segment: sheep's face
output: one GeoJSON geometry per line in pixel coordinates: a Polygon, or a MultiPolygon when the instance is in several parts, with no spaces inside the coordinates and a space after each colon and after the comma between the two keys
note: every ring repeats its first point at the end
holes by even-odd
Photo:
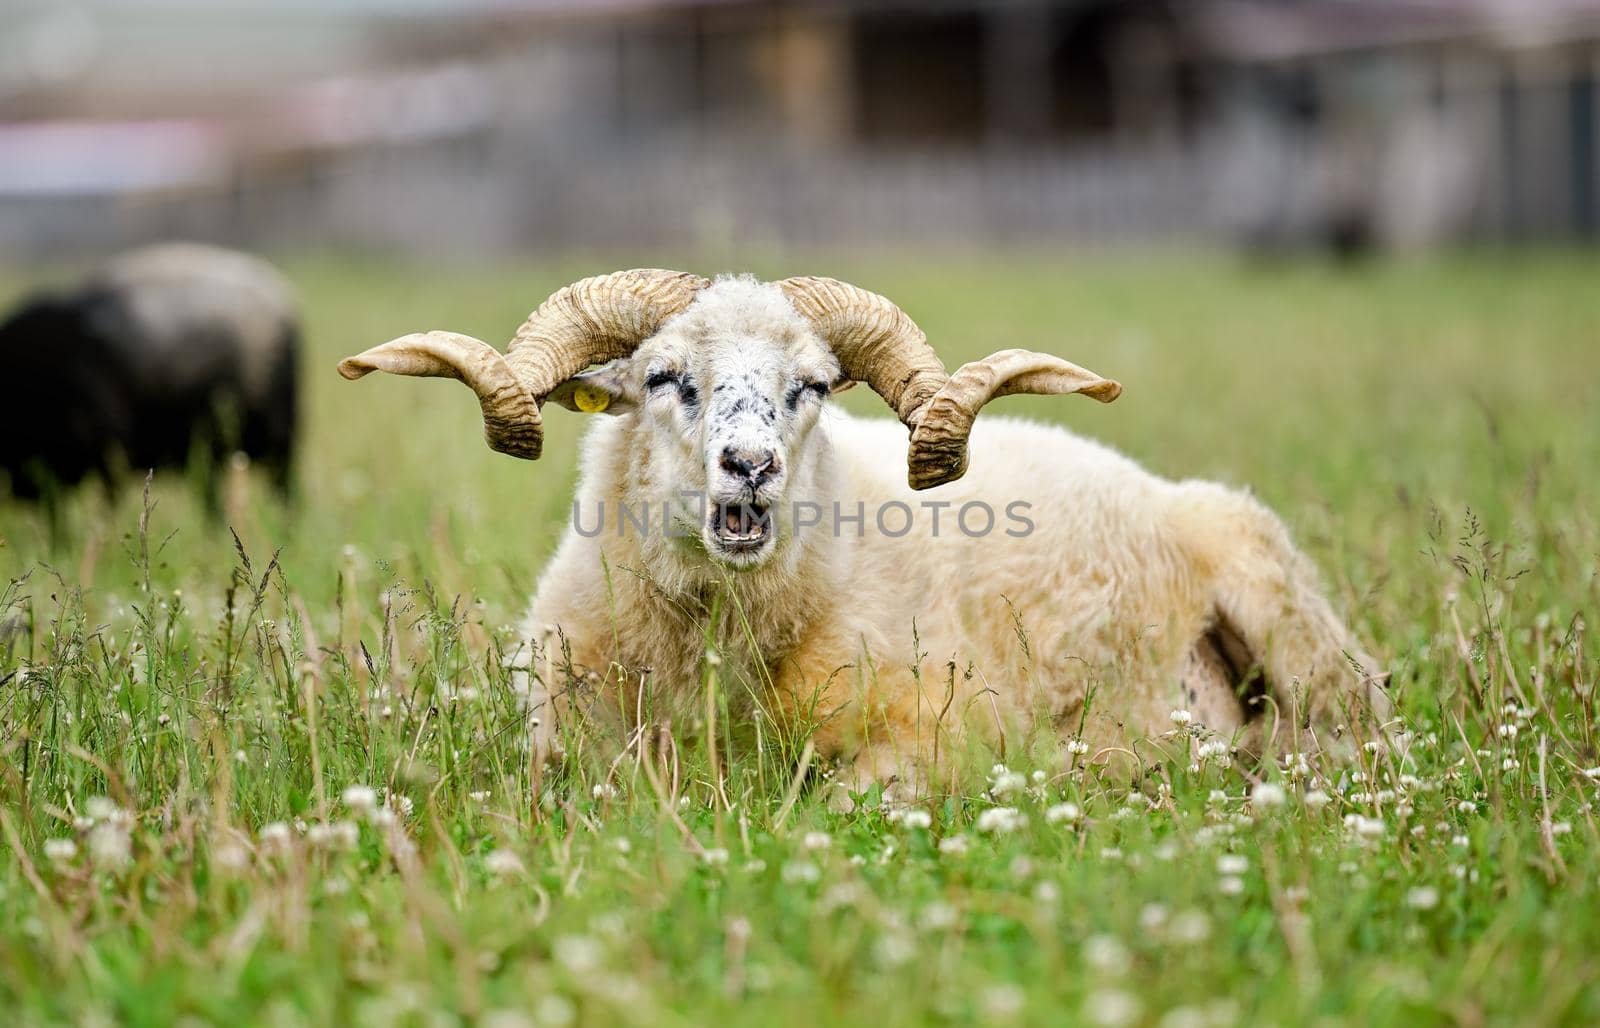
{"type": "Polygon", "coordinates": [[[637,443],[646,449],[635,471],[652,504],[668,504],[684,537],[721,563],[745,569],[763,564],[790,541],[789,498],[808,494],[818,464],[811,439],[823,402],[842,377],[837,359],[776,287],[741,278],[718,281],[626,359],[583,377],[591,388],[603,389],[607,409],[639,418],[637,443]]]}

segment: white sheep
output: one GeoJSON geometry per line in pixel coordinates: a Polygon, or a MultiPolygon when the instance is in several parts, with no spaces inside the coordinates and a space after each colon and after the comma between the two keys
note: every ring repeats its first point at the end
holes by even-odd
{"type": "Polygon", "coordinates": [[[1272,513],[1247,495],[1207,482],[1161,480],[1114,451],[1058,428],[996,417],[972,428],[979,407],[1005,393],[1082,393],[1109,402],[1121,386],[1052,356],[1007,350],[948,375],[912,321],[886,299],[829,279],[701,279],[673,272],[633,271],[582,281],[559,292],[529,318],[505,356],[475,339],[439,332],[404,337],[342,363],[347,378],[374,371],[458,377],[478,390],[491,446],[535,458],[542,442],[539,406],[548,398],[573,409],[602,413],[585,440],[572,524],[540,580],[528,620],[541,738],[579,712],[625,725],[702,710],[708,667],[744,717],[764,716],[808,730],[821,753],[853,763],[855,781],[912,781],[965,736],[1051,723],[1097,750],[1170,731],[1175,709],[1247,745],[1325,746],[1335,725],[1385,706],[1371,663],[1326,601],[1313,569],[1272,513]],[[857,380],[873,386],[904,422],[854,419],[824,402],[830,392],[857,380]]]}

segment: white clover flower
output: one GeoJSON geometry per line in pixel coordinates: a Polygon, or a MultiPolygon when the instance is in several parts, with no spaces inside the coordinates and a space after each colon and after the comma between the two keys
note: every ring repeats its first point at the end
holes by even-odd
{"type": "Polygon", "coordinates": [[[903,812],[901,822],[906,828],[914,830],[925,830],[930,828],[932,824],[932,817],[928,811],[919,809],[911,809],[903,812]]]}
{"type": "Polygon", "coordinates": [[[1303,802],[1305,806],[1313,810],[1321,809],[1331,801],[1331,796],[1325,791],[1318,789],[1314,789],[1306,792],[1303,797],[1303,802]]]}
{"type": "Polygon", "coordinates": [[[1502,761],[1502,770],[1506,772],[1514,771],[1520,768],[1520,761],[1514,758],[1508,757],[1502,761]]]}
{"type": "Polygon", "coordinates": [[[808,884],[817,882],[821,876],[821,871],[815,864],[808,861],[792,861],[785,864],[781,871],[781,878],[787,884],[808,884]]]}
{"type": "Polygon", "coordinates": [[[1498,730],[1498,733],[1501,738],[1514,740],[1517,736],[1519,731],[1519,726],[1514,722],[1508,722],[1501,725],[1498,730]]]}
{"type": "MultiPolygon", "coordinates": [[[[1157,1024],[1157,1028],[1211,1028],[1214,1022],[1212,1017],[1205,1009],[1189,1006],[1178,1006],[1164,1013],[1157,1024]]],[[[1232,1019],[1216,1019],[1215,1024],[1232,1024],[1232,1019]]]]}
{"type": "Polygon", "coordinates": [[[1224,854],[1217,857],[1216,868],[1219,875],[1242,875],[1248,871],[1249,861],[1245,856],[1237,854],[1224,854]]]}
{"type": "Polygon", "coordinates": [[[1410,889],[1406,895],[1406,904],[1413,909],[1420,910],[1430,910],[1437,906],[1440,898],[1438,890],[1430,886],[1423,886],[1410,889]]]}
{"type": "Polygon", "coordinates": [[[1064,802],[1049,807],[1045,813],[1045,821],[1050,824],[1075,823],[1081,816],[1081,811],[1077,804],[1069,802],[1064,802]]]}
{"type": "Polygon", "coordinates": [[[486,801],[490,798],[491,794],[490,790],[479,790],[475,791],[471,791],[467,794],[469,799],[475,802],[482,803],[486,801]]]}
{"type": "Polygon", "coordinates": [[[1015,1018],[1023,1009],[1026,1003],[1026,993],[1020,986],[1008,983],[986,987],[979,996],[979,1005],[986,1019],[995,1021],[1015,1018]]]}
{"type": "Polygon", "coordinates": [[[740,869],[747,874],[758,874],[764,872],[767,866],[764,860],[757,858],[746,861],[740,869]]]}
{"type": "Polygon", "coordinates": [[[822,915],[836,910],[854,908],[867,896],[866,891],[857,881],[847,881],[828,888],[820,897],[817,904],[817,912],[822,915]]]}
{"type": "Polygon", "coordinates": [[[73,839],[61,837],[47,839],[43,845],[43,852],[46,858],[53,863],[62,864],[69,862],[76,857],[78,850],[77,844],[73,839]]]}
{"type": "Polygon", "coordinates": [[[1583,775],[1593,781],[1600,780],[1600,766],[1587,768],[1582,770],[1583,775]]]}
{"type": "Polygon", "coordinates": [[[617,797],[619,793],[617,787],[609,783],[600,783],[593,786],[591,792],[592,798],[596,800],[608,800],[617,797]]]}
{"type": "Polygon", "coordinates": [[[553,948],[553,954],[557,962],[574,975],[584,975],[593,972],[601,966],[604,955],[603,948],[599,941],[589,936],[569,935],[556,939],[553,948]]]}
{"type": "Polygon", "coordinates": [[[1028,856],[1018,856],[1010,862],[1008,870],[1012,878],[1022,882],[1031,877],[1036,869],[1033,862],[1028,856]]]}
{"type": "Polygon", "coordinates": [[[616,852],[622,855],[626,855],[630,853],[632,848],[631,841],[625,837],[617,837],[612,844],[616,852]]]}
{"type": "Polygon", "coordinates": [[[1160,931],[1167,923],[1170,917],[1168,909],[1164,905],[1152,903],[1144,906],[1141,910],[1139,916],[1140,927],[1147,933],[1154,933],[1160,931]]]}
{"type": "Polygon", "coordinates": [[[261,845],[266,849],[284,849],[288,847],[292,838],[292,830],[286,822],[277,821],[266,824],[259,829],[258,836],[261,845]]]}
{"type": "Polygon", "coordinates": [[[1205,913],[1197,910],[1185,910],[1174,916],[1170,924],[1169,935],[1174,941],[1185,944],[1197,945],[1206,941],[1211,936],[1211,922],[1205,913]]]}
{"type": "Polygon", "coordinates": [[[1470,847],[1470,840],[1468,836],[1464,834],[1459,834],[1452,837],[1450,845],[1461,848],[1466,848],[1470,847]]]}
{"type": "Polygon", "coordinates": [[[1457,803],[1457,811],[1463,814],[1471,814],[1477,812],[1477,806],[1475,802],[1471,800],[1463,800],[1457,803]]]}
{"type": "MultiPolygon", "coordinates": [[[[1079,756],[1089,754],[1089,748],[1088,744],[1080,739],[1074,739],[1067,742],[1065,748],[1068,754],[1072,756],[1079,756]]],[[[1600,769],[1596,769],[1599,773],[1600,769]]]]}
{"type": "Polygon", "coordinates": [[[524,870],[524,863],[517,854],[509,849],[495,849],[485,856],[485,867],[490,873],[499,877],[509,877],[522,874],[524,870]]]}
{"type": "Polygon", "coordinates": [[[991,794],[998,798],[1022,791],[1027,787],[1027,777],[1021,773],[1004,769],[1002,765],[996,765],[996,773],[992,776],[990,790],[991,794]]]}
{"type": "Polygon", "coordinates": [[[874,957],[879,965],[890,968],[900,967],[910,962],[915,956],[917,951],[914,939],[905,931],[891,931],[883,934],[874,945],[874,957]]]}
{"type": "Polygon", "coordinates": [[[832,837],[825,832],[817,831],[806,832],[802,842],[804,850],[815,852],[824,851],[830,848],[832,844],[832,837]]]}
{"type": "Polygon", "coordinates": [[[228,838],[215,846],[212,851],[212,864],[220,869],[232,872],[242,871],[250,866],[251,858],[249,850],[236,839],[228,838]]]}
{"type": "Polygon", "coordinates": [[[1572,826],[1570,822],[1555,822],[1550,825],[1551,835],[1557,836],[1569,834],[1572,830],[1572,826]]]}
{"type": "Polygon", "coordinates": [[[1038,902],[1045,905],[1052,905],[1060,900],[1060,888],[1053,882],[1047,880],[1039,882],[1033,892],[1033,898],[1038,902]]]}
{"type": "Polygon", "coordinates": [[[1184,709],[1175,709],[1170,712],[1169,716],[1172,723],[1181,727],[1189,725],[1193,720],[1192,713],[1184,709]]]}
{"type": "Polygon", "coordinates": [[[1103,974],[1116,977],[1126,972],[1131,962],[1127,949],[1116,937],[1098,933],[1085,940],[1083,948],[1083,958],[1090,967],[1103,974]]]}
{"type": "Polygon", "coordinates": [[[85,814],[94,821],[102,821],[109,820],[117,814],[119,809],[115,802],[107,797],[98,795],[89,798],[85,804],[85,814]]]}
{"type": "Polygon", "coordinates": [[[713,867],[723,867],[728,864],[730,857],[729,850],[718,847],[704,849],[700,855],[703,862],[707,865],[713,867]]]}
{"type": "Polygon", "coordinates": [[[368,815],[377,807],[377,793],[373,788],[360,784],[353,784],[344,788],[341,793],[341,800],[344,805],[357,814],[368,815]]]}
{"type": "Polygon", "coordinates": [[[1034,785],[1044,785],[1048,777],[1045,771],[1041,769],[1036,769],[1031,774],[1030,779],[1034,785]]]}
{"type": "Polygon", "coordinates": [[[359,829],[356,823],[346,820],[329,823],[320,822],[310,826],[307,831],[307,841],[314,846],[342,850],[354,849],[359,844],[359,829]]]}
{"type": "Polygon", "coordinates": [[[1369,818],[1360,814],[1352,813],[1345,816],[1344,825],[1355,832],[1359,836],[1366,838],[1374,838],[1383,834],[1385,829],[1384,821],[1377,818],[1369,818]]]}
{"type": "Polygon", "coordinates": [[[1257,808],[1264,809],[1282,806],[1287,801],[1287,795],[1282,786],[1268,782],[1261,782],[1254,786],[1251,793],[1251,805],[1257,808]]]}
{"type": "Polygon", "coordinates": [[[1137,998],[1126,992],[1118,990],[1097,990],[1086,998],[1083,1011],[1085,1018],[1090,1022],[1103,1028],[1121,1028],[1136,1021],[1141,1014],[1141,1006],[1137,998]]]}
{"type": "Polygon", "coordinates": [[[1220,879],[1218,885],[1219,890],[1223,895],[1236,896],[1243,893],[1245,886],[1243,879],[1235,876],[1225,876],[1220,879]]]}
{"type": "Polygon", "coordinates": [[[923,908],[918,919],[919,925],[923,930],[932,932],[945,930],[955,927],[960,919],[960,913],[955,907],[943,902],[935,901],[923,908]]]}
{"type": "Polygon", "coordinates": [[[1123,859],[1123,852],[1120,848],[1114,847],[1105,847],[1100,850],[1100,857],[1103,861],[1112,862],[1117,862],[1123,859]]]}
{"type": "Polygon", "coordinates": [[[953,856],[960,856],[966,854],[970,847],[970,841],[966,835],[945,836],[939,843],[938,848],[940,853],[953,856]]]}
{"type": "Polygon", "coordinates": [[[1014,807],[994,807],[982,811],[976,820],[975,826],[977,831],[984,834],[1007,834],[1025,826],[1026,818],[1014,807]]]}
{"type": "Polygon", "coordinates": [[[96,825],[88,834],[87,845],[90,858],[96,866],[107,869],[116,869],[124,866],[131,860],[131,838],[126,826],[116,821],[107,821],[96,825]]]}

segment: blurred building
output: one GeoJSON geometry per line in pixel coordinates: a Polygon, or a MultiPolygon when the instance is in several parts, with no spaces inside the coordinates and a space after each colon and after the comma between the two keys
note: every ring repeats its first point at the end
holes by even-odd
{"type": "Polygon", "coordinates": [[[487,252],[680,243],[720,246],[933,242],[985,244],[1222,238],[1259,246],[1413,247],[1463,239],[1596,238],[1600,174],[1600,0],[344,0],[0,0],[12,8],[0,21],[0,251],[16,256],[180,235],[251,245],[344,246],[487,252]]]}

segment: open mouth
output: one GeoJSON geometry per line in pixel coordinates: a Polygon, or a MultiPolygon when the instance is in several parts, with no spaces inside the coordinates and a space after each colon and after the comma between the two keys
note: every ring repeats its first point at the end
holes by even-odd
{"type": "Polygon", "coordinates": [[[712,510],[710,517],[712,536],[723,549],[733,552],[749,552],[762,548],[772,536],[772,521],[768,506],[752,503],[717,504],[712,510]]]}

